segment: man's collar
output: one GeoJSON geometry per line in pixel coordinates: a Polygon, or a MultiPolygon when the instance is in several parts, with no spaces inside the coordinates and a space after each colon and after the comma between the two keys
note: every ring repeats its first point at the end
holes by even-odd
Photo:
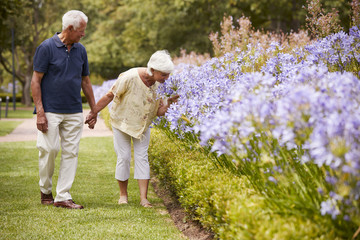
{"type": "MultiPolygon", "coordinates": [[[[66,46],[60,39],[58,35],[59,34],[62,32],[56,32],[53,37],[54,40],[57,47],[66,47],[66,46]]],[[[77,47],[77,43],[74,43],[72,46],[72,48],[76,48],[77,47]]]]}

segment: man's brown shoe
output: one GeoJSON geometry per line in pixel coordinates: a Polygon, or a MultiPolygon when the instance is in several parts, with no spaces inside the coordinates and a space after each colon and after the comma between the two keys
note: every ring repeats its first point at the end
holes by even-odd
{"type": "Polygon", "coordinates": [[[83,209],[84,207],[80,205],[74,203],[74,201],[70,199],[70,200],[63,201],[57,202],[54,203],[54,206],[57,207],[61,207],[71,209],[83,209]]]}
{"type": "Polygon", "coordinates": [[[54,200],[52,194],[53,193],[47,194],[45,194],[41,192],[41,204],[47,205],[51,205],[54,204],[54,200]]]}

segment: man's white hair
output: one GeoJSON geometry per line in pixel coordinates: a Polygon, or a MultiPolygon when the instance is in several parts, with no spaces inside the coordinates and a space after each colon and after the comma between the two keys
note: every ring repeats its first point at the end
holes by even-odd
{"type": "Polygon", "coordinates": [[[83,21],[86,23],[88,22],[88,18],[83,12],[76,10],[71,10],[67,12],[66,12],[63,17],[62,20],[62,30],[64,30],[68,28],[71,24],[73,26],[75,30],[80,27],[81,22],[83,21]]]}
{"type": "Polygon", "coordinates": [[[165,73],[171,73],[174,69],[174,65],[171,59],[171,57],[167,50],[161,50],[157,51],[151,56],[147,65],[147,72],[151,77],[152,75],[151,69],[152,69],[165,73]]]}

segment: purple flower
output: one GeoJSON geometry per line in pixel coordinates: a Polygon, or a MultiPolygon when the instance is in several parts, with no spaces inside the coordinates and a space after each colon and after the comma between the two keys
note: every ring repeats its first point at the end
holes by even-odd
{"type": "Polygon", "coordinates": [[[336,219],[337,216],[341,214],[340,213],[339,209],[338,209],[335,201],[331,199],[329,199],[321,203],[321,215],[323,215],[323,216],[327,214],[331,215],[332,219],[336,219]]]}
{"type": "Polygon", "coordinates": [[[277,181],[273,176],[269,176],[268,179],[270,181],[276,184],[277,182],[277,181]]]}
{"type": "MultiPolygon", "coordinates": [[[[360,40],[358,27],[353,27],[348,34],[340,32],[319,40],[301,49],[285,52],[275,43],[266,52],[268,59],[258,72],[259,66],[255,66],[263,56],[264,49],[257,45],[249,45],[247,51],[236,51],[219,58],[212,58],[201,66],[181,65],[177,69],[159,90],[160,95],[169,96],[175,92],[181,96],[177,104],[172,104],[165,116],[168,128],[181,139],[185,139],[188,134],[196,134],[201,145],[208,147],[219,154],[227,154],[232,159],[242,159],[246,163],[257,164],[261,163],[261,151],[265,151],[268,156],[277,160],[283,158],[279,151],[299,152],[299,156],[292,153],[293,161],[332,168],[332,174],[328,174],[325,183],[320,175],[317,182],[329,185],[331,197],[321,204],[321,215],[329,214],[334,218],[340,214],[340,210],[346,212],[345,208],[340,208],[342,197],[338,187],[346,183],[350,190],[345,199],[354,200],[360,198],[359,182],[360,176],[360,77],[358,72],[360,57],[360,40]],[[268,144],[272,140],[276,140],[276,144],[268,144]]],[[[276,166],[276,162],[272,169],[281,169],[284,175],[293,171],[287,164],[276,166]]],[[[270,176],[268,181],[275,181],[270,176]]],[[[277,180],[279,186],[282,178],[277,180]]],[[[324,186],[320,184],[316,188],[324,186]]]]}

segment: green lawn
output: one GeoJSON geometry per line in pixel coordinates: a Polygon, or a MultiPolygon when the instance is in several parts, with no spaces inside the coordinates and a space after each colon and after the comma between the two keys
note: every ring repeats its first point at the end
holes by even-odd
{"type": "MultiPolygon", "coordinates": [[[[20,103],[16,103],[16,108],[15,112],[13,109],[13,105],[11,102],[8,107],[7,119],[8,118],[31,118],[35,115],[33,115],[34,107],[27,107],[24,105],[20,103]]],[[[1,119],[4,119],[6,114],[6,104],[3,102],[1,105],[1,119]]],[[[83,103],[83,109],[90,109],[89,105],[87,103],[83,103]]]]}
{"type": "MultiPolygon", "coordinates": [[[[15,112],[11,106],[11,108],[9,107],[8,109],[7,118],[31,118],[34,116],[33,113],[34,108],[16,108],[15,112]]],[[[6,113],[4,105],[2,105],[1,108],[1,119],[4,119],[6,114],[6,113]]]]}
{"type": "MultiPolygon", "coordinates": [[[[9,105],[7,116],[7,118],[5,118],[6,113],[5,112],[5,105],[6,104],[2,103],[1,107],[0,132],[0,136],[4,136],[12,132],[21,122],[22,121],[3,121],[6,119],[11,119],[16,118],[20,119],[33,118],[34,116],[33,111],[35,110],[31,107],[26,107],[23,105],[19,103],[16,104],[16,109],[14,112],[12,105],[13,104],[9,105]]],[[[83,105],[83,109],[89,109],[89,105],[86,103],[84,104],[83,105]]]]}
{"type": "Polygon", "coordinates": [[[1,121],[0,128],[0,136],[4,136],[12,132],[18,125],[22,123],[22,121],[2,121],[0,120],[1,121]]]}
{"type": "MultiPolygon", "coordinates": [[[[100,138],[85,138],[81,140],[77,173],[71,192],[75,202],[84,205],[84,210],[72,210],[40,205],[40,191],[38,185],[38,154],[35,141],[10,143],[0,143],[0,193],[0,239],[138,239],[186,239],[174,225],[161,200],[156,195],[151,185],[149,191],[149,199],[155,207],[151,209],[142,208],[139,204],[139,193],[137,183],[132,177],[133,172],[129,181],[129,204],[119,206],[117,202],[119,195],[118,185],[114,177],[116,158],[111,137],[104,137],[100,138]]],[[[55,192],[59,163],[59,156],[56,161],[56,167],[53,179],[53,192],[55,192]]]]}

